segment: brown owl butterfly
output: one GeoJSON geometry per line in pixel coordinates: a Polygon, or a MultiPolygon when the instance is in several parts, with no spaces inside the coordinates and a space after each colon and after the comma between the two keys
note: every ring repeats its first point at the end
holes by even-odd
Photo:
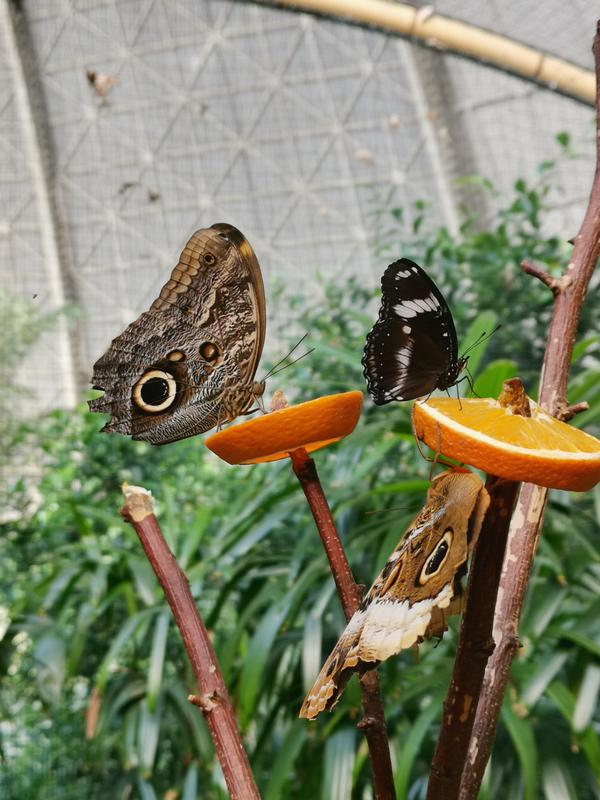
{"type": "Polygon", "coordinates": [[[89,402],[90,411],[110,413],[112,417],[102,430],[124,434],[156,444],[164,444],[201,433],[245,413],[264,390],[264,384],[253,380],[263,348],[266,329],[265,295],[260,268],[252,248],[241,232],[231,225],[219,223],[195,232],[187,243],[171,276],[150,308],[114,339],[106,352],[94,365],[93,388],[103,390],[105,395],[89,402]]]}
{"type": "Polygon", "coordinates": [[[461,583],[469,553],[477,539],[490,499],[482,481],[473,473],[453,471],[436,476],[430,487],[425,505],[405,533],[337,642],[302,705],[300,717],[313,719],[322,711],[335,705],[353,672],[362,673],[374,668],[382,661],[430,636],[441,636],[446,627],[446,617],[461,611],[463,606],[461,583]]]}

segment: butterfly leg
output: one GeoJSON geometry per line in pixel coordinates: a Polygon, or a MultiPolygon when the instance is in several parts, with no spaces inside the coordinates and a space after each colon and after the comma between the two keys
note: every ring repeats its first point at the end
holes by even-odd
{"type": "MultiPolygon", "coordinates": [[[[420,454],[424,461],[431,463],[429,478],[431,480],[433,468],[435,464],[435,459],[432,459],[431,456],[427,455],[422,448],[421,444],[421,440],[418,438],[414,424],[414,419],[411,414],[411,424],[413,435],[415,439],[416,444],[420,454]]],[[[437,453],[436,456],[437,459],[437,453]]]]}
{"type": "MultiPolygon", "coordinates": [[[[461,381],[459,381],[454,384],[456,388],[456,393],[457,399],[459,403],[459,408],[462,412],[462,405],[459,391],[458,387],[458,383],[459,383],[464,379],[461,379],[461,381]]],[[[449,398],[451,397],[449,389],[446,389],[446,392],[449,398]]]]}
{"type": "Polygon", "coordinates": [[[264,406],[258,405],[257,406],[246,411],[241,415],[246,416],[248,416],[255,413],[259,411],[264,414],[267,413],[264,408],[264,406]]]}
{"type": "Polygon", "coordinates": [[[425,453],[421,445],[421,441],[418,437],[414,425],[414,421],[411,417],[411,425],[416,444],[420,454],[423,460],[430,463],[429,480],[432,480],[434,469],[437,463],[451,469],[455,468],[455,464],[446,460],[441,456],[439,440],[440,440],[438,427],[438,446],[434,457],[433,458],[425,453]]]}
{"type": "Polygon", "coordinates": [[[474,389],[474,384],[473,377],[469,371],[468,367],[465,367],[466,375],[462,380],[467,380],[469,387],[470,393],[479,399],[480,397],[474,389]]]}
{"type": "MultiPolygon", "coordinates": [[[[253,412],[258,411],[262,412],[260,413],[266,415],[267,411],[265,407],[264,400],[262,395],[259,395],[255,397],[257,405],[257,407],[251,411],[253,411],[253,412]]],[[[247,412],[247,413],[251,413],[252,412],[247,412]]]]}

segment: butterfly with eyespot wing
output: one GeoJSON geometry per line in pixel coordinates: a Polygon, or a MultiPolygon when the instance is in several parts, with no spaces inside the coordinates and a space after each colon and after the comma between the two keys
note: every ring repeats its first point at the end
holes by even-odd
{"type": "Polygon", "coordinates": [[[421,267],[404,257],[388,266],[382,278],[382,301],[377,322],[367,336],[362,361],[364,374],[370,396],[378,406],[395,400],[405,401],[428,395],[436,389],[447,389],[456,383],[460,372],[466,365],[468,357],[459,357],[456,333],[451,313],[445,300],[437,287],[421,267]]]}
{"type": "Polygon", "coordinates": [[[313,719],[322,711],[335,705],[353,672],[364,673],[403,649],[409,648],[426,637],[441,636],[446,628],[446,617],[462,611],[463,601],[461,582],[468,556],[476,541],[491,498],[481,480],[470,471],[452,470],[438,475],[432,482],[425,505],[404,534],[331,652],[303,703],[299,717],[313,719]]]}
{"type": "Polygon", "coordinates": [[[240,231],[225,222],[196,231],[188,241],[170,278],[151,307],[114,339],[106,352],[94,365],[93,388],[105,390],[104,396],[89,401],[90,411],[111,413],[111,419],[102,430],[120,433],[160,445],[201,433],[245,413],[264,390],[264,383],[256,382],[254,378],[263,347],[266,328],[265,296],[260,267],[250,244],[240,231]]]}

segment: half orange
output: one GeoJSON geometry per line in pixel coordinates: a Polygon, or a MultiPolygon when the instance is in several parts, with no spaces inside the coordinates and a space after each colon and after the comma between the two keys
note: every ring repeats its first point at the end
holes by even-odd
{"type": "Polygon", "coordinates": [[[339,440],[353,431],[360,416],[362,404],[362,394],[359,390],[321,397],[307,402],[285,407],[230,427],[212,435],[205,440],[206,446],[221,458],[231,464],[248,464],[278,460],[286,457],[293,451],[303,447],[309,453],[339,440]]]}
{"type": "Polygon", "coordinates": [[[415,402],[413,409],[413,422],[416,435],[434,451],[480,469],[490,474],[517,481],[525,481],[547,487],[575,491],[587,491],[600,481],[600,441],[582,431],[551,417],[531,400],[531,418],[514,414],[496,400],[487,398],[461,399],[438,397],[425,402],[415,402]]]}

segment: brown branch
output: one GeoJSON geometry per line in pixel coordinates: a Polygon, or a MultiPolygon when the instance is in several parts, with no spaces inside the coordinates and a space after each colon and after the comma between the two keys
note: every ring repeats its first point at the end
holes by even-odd
{"type": "Polygon", "coordinates": [[[582,401],[571,405],[567,405],[557,416],[563,421],[567,422],[578,414],[583,412],[589,409],[589,403],[586,401],[582,401]]]}
{"type": "Polygon", "coordinates": [[[235,800],[261,800],[259,795],[241,738],[232,706],[206,629],[195,605],[186,576],[180,568],[165,541],[153,511],[151,495],[143,488],[124,485],[123,490],[126,499],[120,514],[134,527],[150,563],[162,587],[182,636],[184,644],[198,682],[200,696],[190,696],[191,702],[200,707],[207,723],[231,798],[235,800]]]}
{"type": "Polygon", "coordinates": [[[541,531],[548,490],[532,484],[524,484],[511,522],[500,582],[500,590],[496,608],[493,633],[496,647],[488,663],[471,735],[471,742],[458,796],[462,800],[471,800],[477,797],[483,775],[492,747],[511,663],[517,649],[519,619],[526,592],[529,573],[541,531]],[[529,515],[529,519],[520,516],[524,512],[529,515]]]}
{"type": "Polygon", "coordinates": [[[466,761],[475,714],[488,660],[494,650],[493,625],[494,611],[511,514],[520,484],[489,477],[486,484],[491,500],[472,558],[467,589],[467,602],[464,613],[450,687],[445,701],[441,728],[429,778],[427,798],[431,800],[444,800],[458,796],[463,766],[466,761]]]}
{"type": "MultiPolygon", "coordinates": [[[[467,762],[464,769],[459,796],[460,800],[471,800],[476,797],[491,750],[496,726],[514,652],[522,606],[524,601],[529,573],[538,543],[549,490],[526,483],[522,489],[510,526],[506,553],[500,583],[499,599],[495,613],[494,636],[496,648],[488,663],[474,722],[467,762]]],[[[560,281],[560,290],[556,292],[540,381],[540,404],[556,417],[568,413],[567,386],[569,369],[581,307],[594,269],[600,254],[600,21],[593,45],[596,72],[597,146],[595,175],[585,216],[579,232],[575,238],[572,257],[560,281]]]]}
{"type": "Polygon", "coordinates": [[[548,272],[529,260],[523,260],[521,263],[521,267],[525,273],[537,278],[539,280],[552,290],[555,295],[561,290],[560,282],[551,276],[548,272]]]}
{"type": "MultiPolygon", "coordinates": [[[[320,536],[324,546],[346,619],[349,620],[359,606],[361,599],[361,593],[353,578],[339,535],[317,473],[315,464],[303,447],[290,453],[294,471],[302,487],[315,521],[320,536]]],[[[361,697],[364,715],[357,727],[364,732],[367,740],[372,765],[375,796],[378,800],[396,800],[391,760],[383,707],[379,690],[379,682],[377,670],[370,670],[360,677],[361,697]]]]}
{"type": "Polygon", "coordinates": [[[293,469],[301,485],[307,500],[328,558],[331,570],[347,621],[354,614],[361,602],[361,593],[353,578],[333,517],[318,476],[315,463],[308,455],[305,449],[301,448],[290,453],[293,469]]]}

